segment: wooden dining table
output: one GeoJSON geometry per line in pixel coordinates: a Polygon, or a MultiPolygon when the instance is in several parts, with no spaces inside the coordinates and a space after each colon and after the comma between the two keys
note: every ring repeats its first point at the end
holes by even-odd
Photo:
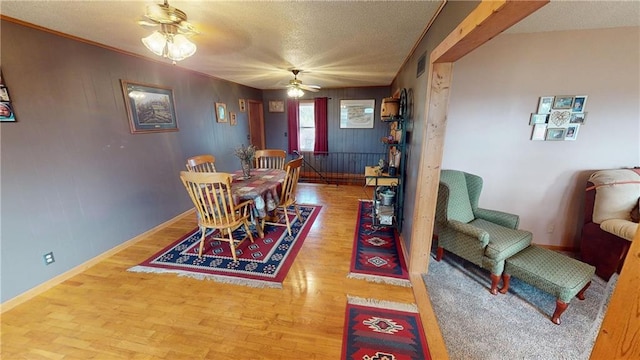
{"type": "Polygon", "coordinates": [[[248,179],[244,177],[242,170],[235,171],[232,175],[233,179],[231,186],[233,196],[236,203],[248,200],[253,200],[252,211],[252,220],[255,224],[259,234],[262,238],[263,234],[260,224],[260,220],[268,216],[271,211],[275,210],[280,201],[280,194],[282,190],[282,185],[286,176],[286,171],[278,169],[251,169],[251,175],[248,179]]]}

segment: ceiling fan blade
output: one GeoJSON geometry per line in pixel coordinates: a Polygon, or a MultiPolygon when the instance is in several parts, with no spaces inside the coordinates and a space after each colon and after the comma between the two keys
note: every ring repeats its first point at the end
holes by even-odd
{"type": "Polygon", "coordinates": [[[301,89],[306,91],[317,92],[319,91],[320,87],[316,85],[299,85],[298,87],[301,89]]]}
{"type": "Polygon", "coordinates": [[[144,26],[157,26],[160,24],[147,20],[143,20],[145,19],[137,21],[138,24],[144,26]]]}

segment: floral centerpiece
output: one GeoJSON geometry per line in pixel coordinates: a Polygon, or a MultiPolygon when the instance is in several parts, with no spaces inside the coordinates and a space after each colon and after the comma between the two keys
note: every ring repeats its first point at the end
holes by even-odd
{"type": "Polygon", "coordinates": [[[244,144],[234,150],[234,154],[240,159],[244,177],[248,179],[251,175],[250,172],[252,164],[254,160],[256,149],[254,145],[250,144],[249,146],[244,146],[244,144]]]}

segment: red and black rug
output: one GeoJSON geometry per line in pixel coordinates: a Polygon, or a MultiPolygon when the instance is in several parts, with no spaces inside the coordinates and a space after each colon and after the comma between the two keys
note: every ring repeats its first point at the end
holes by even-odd
{"type": "MultiPolygon", "coordinates": [[[[304,241],[321,207],[312,205],[299,205],[302,221],[297,220],[294,211],[290,216],[292,235],[289,237],[286,226],[277,226],[265,225],[264,234],[262,238],[253,233],[254,243],[246,240],[236,247],[237,262],[233,260],[228,242],[206,239],[202,258],[198,258],[198,251],[201,235],[200,229],[196,229],[177,240],[137,266],[128,270],[135,272],[171,273],[200,279],[209,279],[221,282],[245,285],[255,287],[273,287],[280,288],[285,277],[304,241]]],[[[240,228],[234,232],[234,238],[244,238],[244,230],[240,228]]],[[[206,236],[213,234],[211,228],[206,236]]]]}
{"type": "Polygon", "coordinates": [[[342,353],[341,360],[430,360],[431,358],[420,318],[415,305],[352,297],[348,297],[343,336],[342,353]]]}
{"type": "Polygon", "coordinates": [[[372,215],[373,202],[360,200],[359,205],[358,222],[356,226],[350,269],[349,278],[364,279],[369,281],[404,286],[411,286],[403,254],[401,249],[400,240],[394,227],[381,225],[373,226],[372,215]]]}

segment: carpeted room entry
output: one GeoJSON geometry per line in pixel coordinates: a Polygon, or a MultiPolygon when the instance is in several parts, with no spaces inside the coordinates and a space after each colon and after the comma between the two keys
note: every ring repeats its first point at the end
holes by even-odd
{"type": "Polygon", "coordinates": [[[486,271],[451,253],[447,253],[441,263],[431,259],[428,273],[423,277],[451,359],[478,360],[524,359],[531,360],[588,360],[591,351],[617,278],[613,277],[608,283],[595,276],[585,294],[585,300],[573,299],[563,315],[561,326],[549,321],[555,307],[556,298],[513,277],[508,294],[491,295],[488,290],[490,277],[486,271]]]}

